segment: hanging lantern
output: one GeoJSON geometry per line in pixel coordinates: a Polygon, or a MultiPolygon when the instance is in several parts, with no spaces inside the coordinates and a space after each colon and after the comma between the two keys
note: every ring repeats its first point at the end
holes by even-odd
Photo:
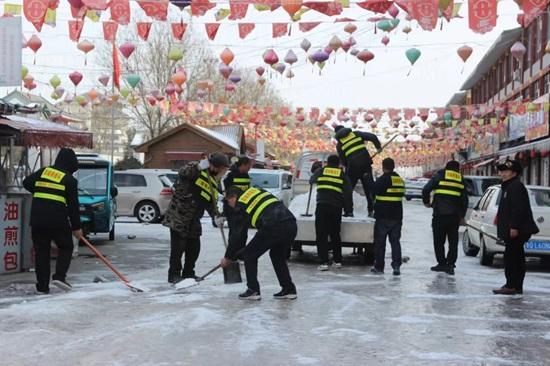
{"type": "Polygon", "coordinates": [[[171,80],[173,83],[180,86],[186,82],[186,73],[183,71],[179,71],[172,75],[171,80]]]}
{"type": "Polygon", "coordinates": [[[325,51],[327,50],[320,50],[320,49],[316,51],[311,55],[312,60],[317,63],[322,63],[329,59],[329,54],[325,51]]]}
{"type": "Polygon", "coordinates": [[[280,74],[282,74],[286,68],[286,65],[283,63],[277,63],[272,67],[280,74]]]}
{"type": "Polygon", "coordinates": [[[28,39],[27,45],[34,53],[34,57],[33,64],[36,64],[36,54],[38,50],[42,47],[42,42],[38,36],[34,35],[33,34],[29,40],[28,39]]]}
{"type": "Polygon", "coordinates": [[[56,87],[54,91],[54,92],[60,99],[65,93],[65,89],[62,87],[56,87]]]}
{"type": "Polygon", "coordinates": [[[83,40],[77,44],[77,48],[85,54],[85,61],[84,65],[87,65],[87,54],[93,50],[94,48],[95,50],[95,45],[92,43],[86,40],[83,40]]]}
{"type": "Polygon", "coordinates": [[[264,52],[263,57],[264,62],[272,66],[278,62],[279,60],[277,55],[273,49],[269,49],[264,52]]]}
{"type": "Polygon", "coordinates": [[[171,96],[176,93],[176,88],[174,84],[172,83],[168,83],[165,89],[165,93],[170,96],[171,96]]]}
{"type": "Polygon", "coordinates": [[[23,80],[27,75],[29,71],[27,67],[23,65],[21,67],[21,79],[23,80]]]}
{"type": "Polygon", "coordinates": [[[521,62],[521,60],[526,51],[526,49],[524,45],[519,41],[518,41],[514,43],[514,44],[511,48],[511,52],[514,58],[519,62],[521,62]]]}
{"type": "Polygon", "coordinates": [[[288,13],[291,18],[294,17],[295,13],[299,11],[302,7],[302,0],[281,0],[281,5],[284,10],[288,13]]]}
{"type": "Polygon", "coordinates": [[[407,25],[403,27],[402,32],[408,35],[412,30],[413,29],[409,26],[407,25]]]}
{"type": "Polygon", "coordinates": [[[381,43],[385,46],[387,46],[390,41],[390,38],[386,36],[385,36],[381,39],[381,43]]]}
{"type": "Polygon", "coordinates": [[[374,59],[375,55],[371,52],[365,49],[365,50],[358,52],[356,56],[357,58],[358,59],[364,63],[364,66],[363,75],[365,75],[366,65],[367,63],[373,59],[374,59]]]}
{"type": "Polygon", "coordinates": [[[136,74],[127,74],[125,78],[129,85],[133,88],[135,88],[138,84],[140,81],[140,76],[136,74]]]}
{"type": "Polygon", "coordinates": [[[127,98],[131,91],[130,89],[126,88],[121,88],[120,90],[120,94],[123,98],[127,98]]]}
{"type": "Polygon", "coordinates": [[[229,76],[229,79],[232,83],[236,84],[241,81],[241,77],[237,74],[233,73],[229,76]]]}
{"type": "Polygon", "coordinates": [[[80,73],[76,71],[73,72],[69,74],[69,78],[76,88],[83,78],[83,75],[80,73]]]}
{"type": "Polygon", "coordinates": [[[337,52],[339,48],[340,49],[342,45],[342,41],[335,35],[336,36],[333,36],[329,42],[329,47],[335,52],[337,52]]]}
{"type": "Polygon", "coordinates": [[[235,88],[235,84],[229,83],[228,82],[225,86],[225,91],[231,92],[235,91],[236,87],[235,88]]]}
{"type": "Polygon", "coordinates": [[[226,65],[228,65],[234,60],[234,56],[233,52],[228,48],[226,48],[221,52],[220,57],[221,61],[226,65]]]}
{"type": "Polygon", "coordinates": [[[396,3],[393,3],[388,10],[388,14],[394,18],[395,20],[399,14],[399,10],[395,4],[396,3]]]}
{"type": "Polygon", "coordinates": [[[98,92],[94,89],[92,87],[92,89],[88,91],[88,97],[92,102],[97,98],[98,94],[98,92]]]}
{"type": "Polygon", "coordinates": [[[260,66],[256,68],[256,72],[260,77],[263,76],[264,72],[265,72],[265,68],[261,66],[260,66]]]}
{"type": "Polygon", "coordinates": [[[169,51],[168,56],[169,60],[176,62],[180,61],[183,57],[183,51],[181,48],[174,46],[172,46],[169,51]]]}
{"type": "Polygon", "coordinates": [[[107,87],[108,83],[110,79],[110,76],[108,75],[102,75],[98,77],[98,81],[105,87],[107,87]]]}
{"type": "Polygon", "coordinates": [[[348,23],[344,28],[344,31],[350,34],[350,35],[354,33],[357,29],[357,27],[356,25],[352,23],[348,23]]]}
{"type": "Polygon", "coordinates": [[[58,87],[61,83],[61,82],[60,78],[56,75],[54,75],[50,80],[49,82],[50,84],[54,89],[58,87]]]}
{"type": "Polygon", "coordinates": [[[309,40],[305,39],[301,42],[300,47],[307,53],[308,51],[311,47],[311,42],[309,40]]]}
{"type": "Polygon", "coordinates": [[[219,71],[223,78],[228,79],[229,75],[232,73],[233,69],[232,67],[222,63],[220,64],[219,65],[219,71]]]}
{"type": "Polygon", "coordinates": [[[409,71],[407,75],[408,76],[412,70],[412,68],[421,55],[421,51],[415,48],[411,48],[406,51],[406,56],[409,61],[411,65],[411,69],[409,71]]]}
{"type": "Polygon", "coordinates": [[[296,61],[297,63],[297,57],[293,50],[289,50],[286,55],[284,59],[284,61],[292,66],[296,61]]]}

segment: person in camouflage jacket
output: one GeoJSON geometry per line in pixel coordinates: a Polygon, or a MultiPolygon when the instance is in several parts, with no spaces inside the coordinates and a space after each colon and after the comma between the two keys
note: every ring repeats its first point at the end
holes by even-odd
{"type": "Polygon", "coordinates": [[[176,283],[185,278],[195,278],[194,268],[200,252],[200,238],[202,234],[201,219],[206,210],[212,218],[216,213],[213,206],[212,199],[217,205],[217,189],[219,180],[223,175],[229,165],[229,160],[224,154],[214,153],[208,158],[199,163],[193,162],[182,167],[178,173],[178,178],[174,184],[174,191],[172,199],[164,216],[163,225],[170,228],[171,247],[170,258],[170,266],[168,274],[168,282],[176,283]],[[182,270],[182,258],[185,253],[185,260],[182,270]],[[211,186],[214,192],[213,197],[209,187],[211,186]]]}

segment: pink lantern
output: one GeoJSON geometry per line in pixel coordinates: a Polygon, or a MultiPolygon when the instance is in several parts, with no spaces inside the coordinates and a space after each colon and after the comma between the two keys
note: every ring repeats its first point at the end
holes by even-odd
{"type": "Polygon", "coordinates": [[[128,59],[135,50],[135,46],[134,44],[130,42],[127,42],[119,46],[119,49],[123,56],[127,59],[128,59]]]}
{"type": "Polygon", "coordinates": [[[381,41],[382,44],[384,44],[384,46],[387,46],[390,41],[390,38],[388,36],[384,36],[381,41]]]}
{"type": "Polygon", "coordinates": [[[98,77],[98,81],[105,87],[107,87],[108,83],[110,79],[110,76],[108,75],[102,75],[98,77]]]}
{"type": "Polygon", "coordinates": [[[85,54],[85,61],[84,65],[87,65],[87,54],[93,50],[94,48],[95,50],[95,45],[92,43],[86,40],[83,40],[77,44],[77,48],[85,54]]]}
{"type": "Polygon", "coordinates": [[[80,73],[76,71],[73,72],[69,74],[69,79],[71,80],[75,87],[76,88],[83,78],[83,75],[80,73]]]}
{"type": "Polygon", "coordinates": [[[277,55],[273,49],[269,49],[263,54],[263,58],[264,62],[272,66],[278,62],[279,60],[278,56],[277,55]]]}

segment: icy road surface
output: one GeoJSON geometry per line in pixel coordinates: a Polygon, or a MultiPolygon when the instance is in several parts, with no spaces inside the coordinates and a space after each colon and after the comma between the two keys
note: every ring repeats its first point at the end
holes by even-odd
{"type": "MultiPolygon", "coordinates": [[[[268,257],[261,258],[259,279],[262,285],[263,301],[250,303],[237,300],[237,294],[244,289],[244,284],[224,285],[221,273],[217,273],[200,285],[183,294],[176,294],[166,283],[169,236],[167,229],[159,225],[143,225],[136,223],[117,223],[117,244],[95,239],[95,243],[129,278],[150,288],[151,292],[137,295],[115,281],[114,277],[94,258],[82,255],[74,261],[69,278],[75,288],[70,294],[57,293],[40,297],[32,295],[33,273],[0,276],[0,365],[198,365],[506,365],[550,365],[550,270],[535,260],[529,263],[523,297],[499,297],[491,294],[491,289],[504,284],[502,261],[497,258],[495,267],[488,268],[480,266],[477,259],[460,255],[455,277],[430,272],[429,267],[434,264],[430,226],[431,212],[416,202],[406,203],[402,245],[404,254],[411,257],[410,262],[402,266],[402,277],[369,275],[369,267],[348,265],[339,270],[318,273],[311,259],[291,262],[291,272],[298,287],[298,301],[276,301],[270,296],[279,289],[268,257]],[[93,284],[95,275],[107,276],[113,282],[93,284]],[[127,238],[128,234],[137,235],[133,241],[127,238]]],[[[198,265],[198,273],[203,273],[216,264],[224,252],[218,231],[204,218],[203,248],[198,265]]],[[[352,262],[354,258],[348,255],[344,264],[352,262]]],[[[81,254],[89,253],[81,247],[81,254]]]]}

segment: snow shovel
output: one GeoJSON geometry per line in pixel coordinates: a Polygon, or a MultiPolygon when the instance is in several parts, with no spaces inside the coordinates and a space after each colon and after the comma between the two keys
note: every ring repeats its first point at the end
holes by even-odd
{"type": "Polygon", "coordinates": [[[312,194],[313,184],[310,184],[310,187],[308,196],[306,212],[305,214],[301,214],[302,217],[312,217],[313,215],[309,213],[310,203],[311,198],[312,194]]]}
{"type": "MultiPolygon", "coordinates": [[[[240,266],[238,262],[232,262],[228,267],[224,268],[223,267],[224,281],[225,284],[237,283],[241,283],[242,279],[240,271],[240,266]]],[[[206,169],[208,177],[209,188],[211,196],[212,206],[213,204],[213,210],[216,215],[220,216],[216,202],[214,202],[214,190],[212,186],[210,173],[208,169],[206,169]]],[[[219,226],[224,246],[227,250],[228,245],[224,230],[223,225],[219,226]]]]}
{"type": "Polygon", "coordinates": [[[397,134],[395,135],[383,145],[381,146],[380,150],[375,153],[371,156],[371,159],[375,157],[386,148],[389,144],[393,142],[393,140],[399,135],[397,134]]]}
{"type": "MultiPolygon", "coordinates": [[[[496,241],[497,244],[504,246],[506,245],[503,239],[499,238],[498,237],[488,233],[484,232],[482,234],[496,241]]],[[[464,226],[466,226],[476,231],[478,231],[480,230],[476,228],[471,225],[467,224],[464,226]]]]}
{"type": "Polygon", "coordinates": [[[82,237],[82,241],[110,270],[114,272],[117,277],[133,292],[148,292],[148,289],[144,288],[137,287],[136,285],[131,283],[128,279],[115,268],[113,264],[98,251],[86,238],[82,237]]]}

